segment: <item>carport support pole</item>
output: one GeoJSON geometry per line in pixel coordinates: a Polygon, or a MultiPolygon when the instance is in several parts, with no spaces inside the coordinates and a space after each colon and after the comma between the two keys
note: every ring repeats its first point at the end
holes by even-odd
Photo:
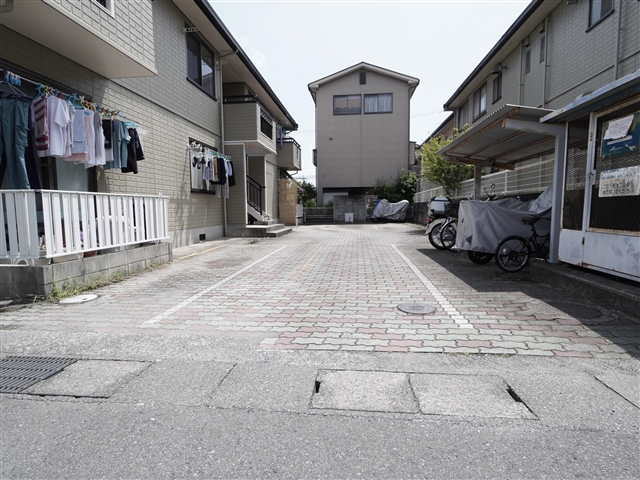
{"type": "Polygon", "coordinates": [[[559,125],[535,122],[524,120],[517,120],[510,118],[504,119],[503,128],[519,131],[555,136],[555,151],[552,208],[551,226],[550,235],[550,246],[549,261],[552,263],[558,263],[559,259],[559,241],[562,211],[562,202],[564,183],[564,176],[566,156],[566,140],[568,133],[568,124],[563,125],[559,125]]]}
{"type": "Polygon", "coordinates": [[[474,200],[480,200],[481,193],[482,177],[482,166],[478,165],[474,165],[474,200]]]}
{"type": "Polygon", "coordinates": [[[565,126],[565,131],[555,136],[555,150],[554,173],[551,222],[549,263],[559,263],[559,241],[561,225],[565,167],[566,159],[566,141],[568,133],[568,122],[565,126]]]}

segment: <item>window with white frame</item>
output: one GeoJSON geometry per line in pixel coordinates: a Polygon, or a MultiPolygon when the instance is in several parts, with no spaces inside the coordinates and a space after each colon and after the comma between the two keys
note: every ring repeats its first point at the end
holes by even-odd
{"type": "Polygon", "coordinates": [[[204,46],[196,35],[188,32],[187,37],[188,79],[202,89],[206,93],[215,99],[215,68],[214,55],[208,48],[204,46]]]}
{"type": "Polygon", "coordinates": [[[393,109],[393,98],[391,93],[387,93],[383,94],[364,94],[364,114],[379,113],[392,113],[393,109]]]}
{"type": "Polygon", "coordinates": [[[338,115],[361,114],[362,109],[361,104],[361,95],[337,95],[333,97],[333,114],[338,115]]]}
{"type": "Polygon", "coordinates": [[[485,82],[473,95],[473,119],[474,121],[486,113],[486,101],[487,87],[485,82]]]}
{"type": "Polygon", "coordinates": [[[590,0],[589,27],[593,26],[602,20],[609,15],[613,11],[613,7],[614,3],[613,0],[590,0]]]}

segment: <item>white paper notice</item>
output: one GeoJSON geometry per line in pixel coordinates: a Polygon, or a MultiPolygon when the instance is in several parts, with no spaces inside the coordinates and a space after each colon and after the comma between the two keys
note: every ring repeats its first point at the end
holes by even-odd
{"type": "Polygon", "coordinates": [[[640,166],[635,166],[610,170],[601,172],[599,186],[599,197],[608,197],[631,196],[640,195],[640,166]]]}
{"type": "Polygon", "coordinates": [[[618,139],[626,136],[633,121],[635,115],[631,115],[618,119],[609,122],[608,128],[604,136],[604,140],[618,139]]]}

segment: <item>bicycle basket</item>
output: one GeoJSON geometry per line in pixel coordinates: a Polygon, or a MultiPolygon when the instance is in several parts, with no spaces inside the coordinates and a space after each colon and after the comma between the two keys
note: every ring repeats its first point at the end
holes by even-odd
{"type": "Polygon", "coordinates": [[[458,216],[459,204],[455,203],[457,204],[449,204],[445,206],[445,215],[448,216],[456,217],[458,216]]]}

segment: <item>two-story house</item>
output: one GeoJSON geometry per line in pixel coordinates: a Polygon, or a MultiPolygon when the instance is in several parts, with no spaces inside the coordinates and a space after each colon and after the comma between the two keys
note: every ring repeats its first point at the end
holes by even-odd
{"type": "Polygon", "coordinates": [[[410,100],[419,83],[419,79],[363,62],[308,84],[316,108],[314,164],[317,170],[316,181],[319,205],[327,204],[335,195],[362,195],[375,186],[377,180],[393,181],[401,169],[409,169],[415,162],[415,145],[409,140],[410,124],[410,100]]]}
{"type": "Polygon", "coordinates": [[[38,178],[26,188],[27,183],[15,185],[13,163],[3,179],[0,201],[6,213],[0,251],[0,258],[7,262],[59,260],[72,254],[88,254],[153,242],[167,242],[175,247],[222,236],[267,234],[266,230],[281,227],[254,223],[295,222],[295,205],[281,205],[280,191],[293,182],[286,171],[301,169],[300,146],[287,134],[297,129],[297,123],[206,0],[87,0],[80,2],[37,0],[28,2],[8,0],[0,4],[0,63],[3,97],[19,95],[25,102],[42,95],[53,95],[76,106],[102,112],[102,119],[117,120],[138,130],[144,149],[144,159],[137,162],[137,174],[116,168],[78,164],[55,155],[26,161],[38,178]],[[223,160],[225,175],[221,175],[216,161],[223,160]]]}
{"type": "Polygon", "coordinates": [[[444,109],[454,113],[454,124],[458,129],[470,124],[470,129],[440,151],[447,160],[476,165],[476,174],[471,191],[479,198],[483,186],[494,182],[503,193],[512,194],[542,190],[551,183],[554,188],[551,237],[551,261],[563,261],[640,280],[640,191],[630,185],[640,185],[640,157],[638,153],[640,124],[640,2],[623,0],[576,0],[564,2],[533,0],[492,49],[445,103],[444,109]],[[482,168],[504,171],[481,177],[482,168]],[[630,188],[613,188],[623,183],[630,188]]]}

